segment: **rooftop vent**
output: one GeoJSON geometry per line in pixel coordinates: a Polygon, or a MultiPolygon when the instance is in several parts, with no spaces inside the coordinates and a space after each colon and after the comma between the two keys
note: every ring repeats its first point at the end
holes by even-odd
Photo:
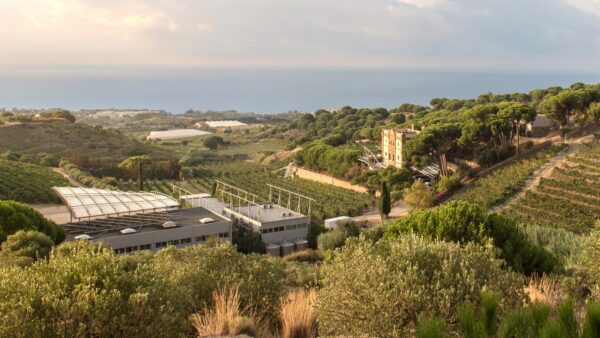
{"type": "Polygon", "coordinates": [[[173,228],[177,227],[177,224],[175,222],[171,221],[168,221],[162,224],[162,228],[166,229],[173,228]]]}
{"type": "Polygon", "coordinates": [[[125,228],[121,230],[120,229],[120,233],[124,235],[129,234],[136,233],[137,231],[135,229],[131,228],[125,228]]]}
{"type": "Polygon", "coordinates": [[[82,235],[78,235],[74,237],[74,239],[79,240],[88,240],[92,238],[90,235],[86,234],[80,234],[82,235]]]}
{"type": "Polygon", "coordinates": [[[214,218],[206,217],[201,219],[200,218],[199,223],[203,224],[215,222],[214,218]]]}

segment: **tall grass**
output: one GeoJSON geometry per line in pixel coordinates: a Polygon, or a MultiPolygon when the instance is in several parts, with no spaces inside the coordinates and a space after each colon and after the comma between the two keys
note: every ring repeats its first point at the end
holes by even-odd
{"type": "Polygon", "coordinates": [[[548,277],[547,275],[544,275],[540,277],[535,276],[530,279],[528,284],[525,288],[525,292],[529,297],[531,302],[543,303],[549,306],[555,306],[564,298],[561,292],[559,284],[556,279],[548,277]]]}
{"type": "Polygon", "coordinates": [[[316,337],[317,325],[316,327],[317,313],[314,304],[316,293],[312,289],[308,291],[302,289],[298,289],[289,292],[287,296],[282,299],[281,306],[281,313],[280,313],[282,328],[282,338],[305,338],[316,337]]]}
{"type": "Polygon", "coordinates": [[[204,314],[193,314],[190,319],[199,337],[228,336],[233,336],[243,334],[255,336],[257,332],[254,319],[243,315],[248,313],[248,309],[240,309],[240,300],[238,287],[233,289],[216,291],[213,295],[214,307],[206,309],[204,314]]]}

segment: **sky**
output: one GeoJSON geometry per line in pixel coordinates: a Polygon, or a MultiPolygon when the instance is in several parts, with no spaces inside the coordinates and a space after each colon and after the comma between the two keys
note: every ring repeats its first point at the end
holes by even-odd
{"type": "Polygon", "coordinates": [[[146,0],[0,0],[1,43],[0,68],[5,72],[80,72],[79,66],[111,66],[118,73],[122,66],[145,66],[243,68],[320,68],[483,69],[487,70],[524,69],[571,71],[600,70],[600,0],[146,0]]]}

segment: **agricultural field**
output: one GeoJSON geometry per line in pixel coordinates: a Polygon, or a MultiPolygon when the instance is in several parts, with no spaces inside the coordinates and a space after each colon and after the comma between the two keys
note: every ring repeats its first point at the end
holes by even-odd
{"type": "MultiPolygon", "coordinates": [[[[179,184],[175,181],[169,180],[153,180],[152,179],[144,181],[144,191],[149,191],[160,192],[168,195],[172,195],[173,193],[171,184],[179,184]]],[[[135,180],[118,180],[117,189],[125,191],[138,191],[138,182],[135,180]]]]}
{"type": "Polygon", "coordinates": [[[526,157],[511,165],[495,170],[491,174],[477,179],[464,190],[452,197],[452,199],[460,199],[479,204],[486,208],[491,208],[501,203],[518,192],[525,184],[534,172],[540,168],[551,159],[564,147],[562,146],[554,146],[534,153],[526,157]]]}
{"type": "Polygon", "coordinates": [[[549,177],[541,178],[539,185],[534,189],[510,204],[503,212],[507,216],[524,223],[563,228],[576,233],[587,233],[593,228],[596,220],[600,218],[600,146],[584,146],[573,155],[567,158],[562,166],[555,168],[549,177]]]}
{"type": "Polygon", "coordinates": [[[70,185],[67,180],[60,175],[49,168],[31,164],[5,160],[0,160],[0,200],[4,199],[30,203],[60,203],[59,199],[51,189],[52,186],[66,186],[70,185]]]}
{"type": "MultiPolygon", "coordinates": [[[[168,153],[183,156],[192,153],[205,153],[214,156],[242,156],[251,159],[258,159],[261,154],[268,154],[278,152],[284,150],[289,143],[287,140],[274,138],[260,138],[264,132],[262,128],[251,128],[253,129],[236,130],[230,133],[218,132],[207,135],[177,139],[171,139],[153,142],[153,145],[157,148],[168,153]],[[207,137],[216,136],[221,137],[224,141],[230,144],[225,147],[220,147],[215,150],[210,150],[204,146],[203,142],[207,137]]],[[[143,140],[149,134],[148,132],[130,133],[130,135],[137,140],[143,140]]]]}
{"type": "MultiPolygon", "coordinates": [[[[268,183],[294,191],[316,199],[312,207],[312,214],[321,220],[325,218],[343,215],[355,216],[374,203],[374,199],[368,195],[320,183],[297,178],[289,178],[283,179],[283,170],[271,170],[259,165],[248,162],[236,161],[232,162],[213,163],[196,167],[195,178],[190,183],[200,191],[210,193],[214,180],[218,179],[254,193],[267,200],[269,193],[268,183]]],[[[301,209],[306,210],[304,204],[301,209]]]]}

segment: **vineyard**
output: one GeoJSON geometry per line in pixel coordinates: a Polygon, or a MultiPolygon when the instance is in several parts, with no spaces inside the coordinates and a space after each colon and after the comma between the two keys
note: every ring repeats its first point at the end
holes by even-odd
{"type": "Polygon", "coordinates": [[[589,232],[600,215],[600,146],[584,146],[575,155],[571,156],[564,162],[563,167],[555,167],[550,177],[540,179],[540,183],[537,187],[509,205],[503,212],[508,216],[520,222],[555,227],[561,227],[579,234],[589,232]]]}
{"type": "MultiPolygon", "coordinates": [[[[144,183],[144,191],[151,191],[160,192],[168,195],[172,195],[173,193],[171,184],[177,184],[177,181],[167,180],[146,180],[144,183]]],[[[117,188],[124,191],[138,191],[138,184],[136,180],[118,180],[117,188]]]]}
{"type": "Polygon", "coordinates": [[[538,169],[555,156],[562,148],[562,146],[555,146],[540,151],[513,164],[497,170],[486,176],[476,180],[463,191],[454,196],[453,199],[460,199],[479,204],[487,208],[494,207],[512,196],[521,189],[532,174],[538,169]]]}
{"type": "Polygon", "coordinates": [[[60,203],[59,199],[51,189],[52,186],[68,186],[69,182],[59,174],[46,167],[30,164],[12,161],[0,160],[0,199],[7,199],[30,203],[60,203]]]}
{"type": "MultiPolygon", "coordinates": [[[[314,198],[317,202],[312,205],[312,214],[320,219],[342,215],[357,216],[366,208],[374,203],[374,199],[368,195],[316,182],[297,178],[282,178],[283,172],[275,173],[262,166],[246,162],[238,161],[234,162],[213,163],[197,167],[194,178],[190,183],[200,191],[210,193],[214,179],[218,179],[254,193],[267,200],[269,193],[268,183],[314,198]]],[[[304,204],[301,209],[307,210],[304,204]]]]}

